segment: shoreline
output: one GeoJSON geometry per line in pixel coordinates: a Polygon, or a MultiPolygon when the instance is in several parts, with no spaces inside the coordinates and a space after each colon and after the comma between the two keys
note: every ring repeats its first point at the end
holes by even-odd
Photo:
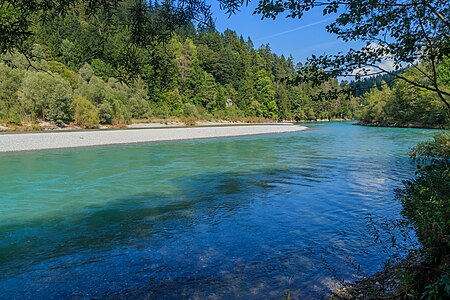
{"type": "Polygon", "coordinates": [[[442,130],[446,130],[445,129],[444,127],[434,127],[417,124],[391,124],[385,123],[387,124],[379,123],[365,123],[360,121],[352,125],[359,126],[373,127],[390,128],[405,128],[424,129],[442,130]]]}
{"type": "Polygon", "coordinates": [[[302,125],[286,124],[217,126],[195,127],[139,128],[104,130],[69,131],[4,133],[0,134],[0,153],[6,153],[28,151],[58,149],[127,144],[196,139],[228,137],[295,132],[304,130],[308,128],[302,125]]]}

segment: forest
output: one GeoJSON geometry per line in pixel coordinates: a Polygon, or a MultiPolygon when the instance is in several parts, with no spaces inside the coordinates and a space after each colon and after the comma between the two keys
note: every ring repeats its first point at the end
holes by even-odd
{"type": "MultiPolygon", "coordinates": [[[[358,107],[357,102],[344,94],[336,98],[320,98],[314,97],[318,92],[342,90],[337,79],[329,80],[317,86],[297,80],[297,70],[301,65],[296,65],[293,57],[280,56],[272,52],[268,44],[256,49],[250,38],[245,38],[230,30],[220,33],[215,30],[213,24],[197,29],[192,22],[177,27],[172,31],[148,37],[144,42],[136,43],[131,41],[133,35],[128,20],[133,12],[125,3],[115,15],[93,18],[85,14],[83,6],[76,7],[63,16],[55,16],[33,28],[33,34],[24,47],[0,56],[0,122],[19,125],[48,121],[64,126],[70,124],[86,128],[94,128],[101,124],[118,126],[140,121],[175,119],[190,123],[200,120],[217,120],[242,121],[287,120],[292,121],[326,119],[352,119],[358,107]]],[[[156,5],[151,7],[155,21],[159,20],[160,8],[156,5]]]]}
{"type": "MultiPolygon", "coordinates": [[[[402,80],[393,80],[392,76],[384,76],[371,77],[364,81],[349,83],[367,92],[361,94],[358,98],[363,107],[361,118],[361,124],[366,125],[392,126],[401,127],[449,128],[450,123],[450,116],[448,111],[436,93],[422,88],[413,86],[402,80]],[[369,84],[372,84],[372,88],[366,89],[369,84]]],[[[444,57],[437,69],[437,74],[438,84],[445,90],[450,91],[450,58],[444,57]]],[[[410,67],[400,73],[407,78],[414,81],[427,81],[418,68],[410,67]]],[[[426,65],[421,67],[425,69],[426,65]]]]}

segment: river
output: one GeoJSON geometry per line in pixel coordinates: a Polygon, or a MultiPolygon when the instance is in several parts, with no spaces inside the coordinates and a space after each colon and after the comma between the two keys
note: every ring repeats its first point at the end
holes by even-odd
{"type": "Polygon", "coordinates": [[[401,185],[401,181],[414,175],[415,163],[407,157],[408,149],[419,141],[433,137],[434,130],[383,128],[353,126],[348,122],[311,124],[309,130],[293,133],[144,144],[0,154],[0,299],[88,299],[93,298],[210,299],[281,299],[288,289],[294,298],[321,298],[340,279],[351,281],[381,269],[387,256],[374,240],[367,218],[370,213],[376,220],[398,218],[401,205],[393,199],[393,190],[401,185]]]}

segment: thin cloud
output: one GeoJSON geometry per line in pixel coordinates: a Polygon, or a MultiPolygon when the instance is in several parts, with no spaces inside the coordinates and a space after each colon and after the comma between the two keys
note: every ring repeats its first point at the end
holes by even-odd
{"type": "Polygon", "coordinates": [[[304,29],[321,24],[331,21],[334,18],[328,18],[326,19],[308,24],[297,27],[293,29],[281,32],[264,37],[256,39],[255,41],[259,41],[272,38],[298,31],[304,29]]]}

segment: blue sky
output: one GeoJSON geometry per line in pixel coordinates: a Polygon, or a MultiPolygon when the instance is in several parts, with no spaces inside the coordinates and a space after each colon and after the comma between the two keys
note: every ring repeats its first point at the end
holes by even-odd
{"type": "Polygon", "coordinates": [[[229,18],[225,12],[220,10],[218,1],[211,1],[213,15],[217,30],[221,32],[228,28],[234,30],[245,38],[250,36],[256,48],[263,44],[269,43],[273,52],[287,56],[292,54],[296,62],[303,62],[312,54],[320,55],[326,53],[332,54],[349,49],[350,45],[344,43],[335,36],[327,32],[325,26],[333,21],[333,15],[323,16],[320,8],[308,12],[300,19],[285,18],[284,16],[279,16],[276,20],[268,19],[261,20],[261,16],[257,15],[252,15],[257,2],[251,2],[248,7],[242,7],[241,11],[229,18]]]}

